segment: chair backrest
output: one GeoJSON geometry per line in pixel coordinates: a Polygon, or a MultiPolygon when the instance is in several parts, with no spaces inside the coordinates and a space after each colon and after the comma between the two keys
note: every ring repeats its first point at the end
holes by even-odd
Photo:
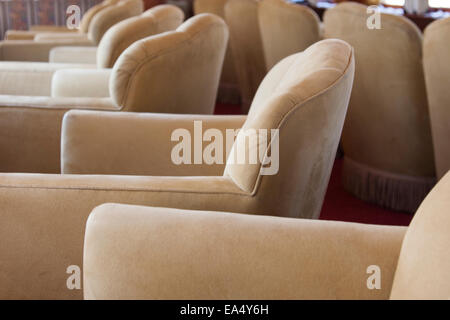
{"type": "Polygon", "coordinates": [[[104,1],[96,5],[95,5],[85,12],[80,22],[80,31],[85,34],[88,33],[89,27],[90,24],[94,16],[102,10],[112,5],[116,4],[119,0],[104,0],[104,1]]]}
{"type": "Polygon", "coordinates": [[[450,136],[450,52],[450,17],[442,20],[438,20],[427,27],[425,31],[423,51],[424,49],[424,67],[431,122],[437,178],[442,177],[450,168],[450,149],[448,140],[450,136]]]}
{"type": "Polygon", "coordinates": [[[142,14],[143,10],[143,0],[122,0],[117,3],[108,7],[103,9],[95,15],[89,25],[88,32],[88,37],[93,43],[98,45],[102,38],[109,28],[119,22],[128,18],[142,14]]]}
{"type": "Polygon", "coordinates": [[[324,18],[325,38],[337,38],[346,41],[354,47],[356,66],[355,80],[342,138],[344,153],[351,159],[372,168],[406,176],[435,177],[434,164],[430,125],[422,64],[422,41],[420,31],[414,23],[404,17],[381,13],[381,29],[368,29],[367,24],[367,6],[350,2],[339,4],[335,7],[326,11],[324,18]]]}
{"type": "MultiPolygon", "coordinates": [[[[228,45],[224,60],[221,76],[221,81],[222,90],[226,90],[224,94],[225,101],[238,100],[233,98],[233,89],[238,87],[237,77],[236,72],[236,68],[231,50],[230,42],[228,45]]],[[[193,7],[195,14],[206,13],[210,13],[215,14],[219,16],[225,20],[225,5],[228,0],[194,0],[193,7]]],[[[237,99],[239,96],[237,93],[237,99]]],[[[236,97],[236,93],[234,96],[236,97]]]]}
{"type": "Polygon", "coordinates": [[[241,94],[241,101],[243,110],[247,111],[260,84],[266,73],[266,67],[258,20],[258,0],[229,0],[225,6],[225,19],[230,29],[230,43],[234,62],[241,94]]]}
{"type": "Polygon", "coordinates": [[[113,69],[110,80],[110,94],[117,106],[126,111],[147,111],[171,113],[186,113],[211,114],[214,109],[221,69],[228,39],[228,30],[226,24],[220,17],[210,14],[201,14],[191,18],[181,25],[176,31],[168,32],[137,41],[125,50],[116,62],[113,69]]]}
{"type": "MultiPolygon", "coordinates": [[[[278,129],[278,143],[279,147],[278,172],[273,175],[263,175],[261,161],[255,164],[248,160],[244,163],[232,160],[233,150],[228,158],[224,174],[229,177],[244,191],[255,194],[264,209],[254,207],[254,212],[269,212],[275,209],[287,216],[295,217],[314,218],[318,217],[328,183],[348,104],[352,85],[354,69],[354,60],[351,46],[341,40],[324,40],[316,43],[303,52],[292,55],[284,59],[272,68],[262,82],[255,96],[245,124],[237,137],[232,149],[249,154],[254,151],[255,146],[241,139],[253,129],[259,135],[261,129],[278,129]]],[[[272,159],[272,165],[276,165],[275,135],[267,139],[272,159]]],[[[262,140],[257,140],[260,145],[262,140]]]]}
{"type": "Polygon", "coordinates": [[[137,17],[132,17],[118,23],[111,27],[105,34],[99,44],[97,52],[97,64],[98,68],[112,68],[115,62],[123,51],[136,41],[147,37],[168,31],[174,30],[181,25],[184,19],[184,14],[182,10],[175,6],[171,5],[160,5],[152,8],[137,17]]]}
{"type": "Polygon", "coordinates": [[[450,226],[450,172],[448,172],[433,189],[425,199],[417,211],[406,233],[399,258],[391,292],[390,299],[431,299],[448,300],[450,296],[450,226]]]}
{"type": "Polygon", "coordinates": [[[320,20],[317,14],[313,10],[308,7],[292,3],[285,0],[261,0],[258,7],[259,24],[267,69],[268,71],[277,63],[284,58],[290,55],[304,50],[314,43],[320,40],[320,20]]]}

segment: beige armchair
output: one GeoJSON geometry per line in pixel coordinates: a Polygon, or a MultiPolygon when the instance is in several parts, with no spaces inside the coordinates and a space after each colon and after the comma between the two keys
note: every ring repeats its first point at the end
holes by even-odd
{"type": "Polygon", "coordinates": [[[422,39],[419,29],[410,21],[403,17],[381,13],[381,29],[368,29],[367,24],[368,17],[365,5],[354,3],[343,3],[325,12],[324,21],[326,38],[338,38],[346,41],[354,47],[356,64],[355,80],[342,138],[342,143],[344,154],[343,184],[348,191],[362,199],[392,209],[413,213],[435,183],[435,171],[431,133],[422,63],[422,39]]]}
{"type": "Polygon", "coordinates": [[[434,147],[435,164],[438,178],[442,177],[450,168],[450,148],[449,144],[450,130],[450,92],[449,88],[450,80],[450,18],[439,20],[430,25],[425,31],[423,48],[424,52],[424,67],[429,106],[434,147]]]}
{"type": "Polygon", "coordinates": [[[225,6],[225,13],[226,21],[230,29],[230,44],[236,71],[238,83],[240,88],[242,111],[247,113],[256,92],[262,80],[266,74],[266,64],[264,58],[263,46],[259,28],[258,17],[258,4],[259,0],[228,0],[225,6]]]}
{"type": "Polygon", "coordinates": [[[49,53],[52,48],[63,46],[94,46],[98,45],[101,39],[108,29],[117,23],[127,18],[139,15],[143,12],[143,5],[142,0],[122,0],[116,4],[102,10],[93,17],[89,25],[89,30],[87,34],[77,33],[67,33],[60,34],[56,33],[42,34],[36,35],[34,40],[7,40],[0,42],[0,59],[3,61],[41,61],[45,62],[49,60],[49,53]]]}
{"type": "Polygon", "coordinates": [[[277,62],[290,55],[304,50],[314,43],[321,39],[320,28],[320,20],[317,14],[313,10],[308,7],[295,4],[285,0],[263,0],[258,3],[258,18],[267,70],[270,70],[277,62]]]}
{"type": "MultiPolygon", "coordinates": [[[[57,70],[68,69],[75,69],[104,68],[112,68],[114,64],[123,51],[136,41],[143,38],[165,32],[175,30],[183,22],[184,14],[178,7],[169,5],[162,5],[151,8],[139,16],[126,19],[112,26],[105,34],[97,47],[58,47],[51,50],[49,60],[53,63],[37,62],[4,62],[0,62],[0,94],[47,96],[51,94],[53,75],[57,70]]],[[[83,83],[79,83],[87,90],[102,93],[104,91],[97,91],[95,82],[93,86],[88,87],[83,83]]],[[[91,96],[88,92],[80,92],[80,90],[72,90],[71,95],[75,97],[80,94],[91,96]]],[[[107,90],[107,77],[103,85],[107,90]]]]}
{"type": "MultiPolygon", "coordinates": [[[[226,53],[223,67],[221,77],[218,95],[218,102],[225,103],[240,104],[240,95],[237,78],[236,70],[230,45],[229,45],[226,53]]],[[[213,13],[225,19],[225,5],[228,0],[195,0],[193,4],[194,14],[206,13],[213,13]]]]}
{"type": "Polygon", "coordinates": [[[136,41],[146,37],[169,31],[174,30],[181,25],[184,19],[184,14],[182,10],[175,6],[171,5],[159,5],[151,8],[140,15],[126,19],[109,28],[100,41],[98,47],[56,47],[51,50],[49,60],[50,63],[89,63],[96,64],[98,68],[112,68],[115,62],[123,51],[136,41]]]}
{"type": "MultiPolygon", "coordinates": [[[[114,69],[84,70],[70,69],[57,71],[53,76],[51,96],[26,96],[0,95],[0,172],[23,172],[60,173],[60,134],[62,117],[68,110],[77,109],[144,112],[211,114],[214,109],[220,73],[228,37],[227,27],[220,17],[205,14],[194,17],[182,24],[177,30],[139,40],[125,50],[114,65],[114,69]]],[[[11,86],[20,84],[11,82],[11,86]]]]}
{"type": "MultiPolygon", "coordinates": [[[[289,217],[317,218],[328,182],[351,91],[354,68],[352,48],[344,42],[337,40],[328,40],[317,43],[303,52],[286,58],[271,70],[262,83],[256,95],[248,116],[196,116],[70,111],[64,118],[62,144],[62,175],[0,174],[0,255],[2,259],[0,266],[0,298],[82,298],[81,291],[67,291],[65,270],[70,265],[82,265],[84,227],[89,213],[98,205],[109,202],[191,209],[227,211],[267,215],[276,212],[289,217]],[[177,166],[172,160],[174,130],[179,129],[194,133],[194,145],[199,130],[195,120],[202,121],[203,127],[227,134],[226,129],[242,128],[232,149],[241,148],[239,144],[249,130],[276,129],[278,139],[269,137],[271,164],[278,165],[278,171],[266,176],[261,166],[267,167],[268,149],[260,162],[236,162],[229,158],[226,164],[219,163],[211,167],[206,161],[195,161],[196,148],[193,153],[195,165],[181,164],[177,166]],[[275,157],[278,141],[279,157],[275,157]],[[117,173],[126,175],[98,175],[117,173]]],[[[245,154],[253,152],[254,144],[246,144],[241,151],[245,154]]]]}
{"type": "Polygon", "coordinates": [[[69,29],[68,27],[64,26],[41,25],[31,26],[29,30],[25,31],[19,30],[8,30],[5,34],[5,40],[33,40],[36,35],[40,33],[48,33],[75,32],[81,34],[87,34],[90,22],[91,22],[93,17],[102,10],[112,5],[116,4],[120,0],[105,0],[98,4],[95,5],[85,12],[80,22],[79,29],[69,29]]]}
{"type": "Polygon", "coordinates": [[[84,299],[317,299],[439,299],[446,300],[450,298],[450,255],[448,249],[450,245],[450,218],[447,211],[450,206],[450,173],[448,173],[430,193],[420,207],[409,227],[381,226],[339,222],[281,218],[218,212],[196,211],[111,204],[102,205],[92,212],[87,222],[84,251],[84,299]],[[378,275],[379,288],[375,279],[378,275]]]}

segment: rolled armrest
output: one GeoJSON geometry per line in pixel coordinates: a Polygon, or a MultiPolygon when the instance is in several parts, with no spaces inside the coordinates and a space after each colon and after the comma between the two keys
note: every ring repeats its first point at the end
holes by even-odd
{"type": "Polygon", "coordinates": [[[58,47],[54,48],[50,51],[49,62],[58,63],[81,63],[96,64],[96,59],[97,47],[58,47]]]}
{"type": "Polygon", "coordinates": [[[75,68],[83,69],[96,68],[95,65],[85,64],[53,64],[37,62],[10,62],[0,61],[0,94],[5,95],[17,95],[40,96],[50,96],[51,93],[52,79],[54,72],[60,69],[75,68]]]}
{"type": "Polygon", "coordinates": [[[80,108],[102,110],[114,110],[114,105],[110,99],[91,98],[87,99],[70,98],[60,99],[45,97],[11,96],[0,95],[0,172],[28,172],[51,173],[60,173],[60,160],[61,126],[63,114],[72,108],[80,108]]]}
{"type": "Polygon", "coordinates": [[[406,228],[326,221],[295,219],[212,212],[106,204],[96,208],[89,217],[86,228],[84,254],[84,294],[86,299],[342,299],[388,299],[402,242],[406,228]],[[368,267],[375,265],[379,267],[381,279],[381,289],[369,289],[366,282],[372,273],[367,273],[368,267]]]}
{"type": "Polygon", "coordinates": [[[66,272],[67,268],[73,264],[82,268],[83,243],[86,221],[91,211],[100,204],[111,202],[127,203],[140,205],[173,206],[195,209],[205,207],[212,211],[212,206],[230,211],[232,204],[242,204],[251,199],[250,195],[245,194],[230,180],[224,177],[144,177],[120,176],[58,175],[26,174],[4,174],[0,175],[0,258],[0,299],[82,299],[82,290],[69,290],[66,285],[69,276],[66,272]]]}
{"type": "Polygon", "coordinates": [[[109,80],[111,72],[111,69],[63,69],[55,72],[53,76],[51,94],[52,97],[109,97],[109,80]]]}
{"type": "Polygon", "coordinates": [[[47,41],[37,42],[29,40],[24,40],[4,41],[0,42],[0,60],[5,61],[33,61],[48,62],[50,50],[55,47],[62,46],[93,46],[93,43],[88,40],[79,39],[75,40],[63,40],[47,41]]]}
{"type": "MultiPolygon", "coordinates": [[[[226,150],[225,140],[226,134],[226,129],[237,129],[241,128],[247,116],[182,115],[170,114],[154,114],[150,113],[142,114],[124,112],[116,113],[72,111],[65,116],[63,122],[61,168],[63,173],[90,174],[115,174],[172,176],[183,175],[223,175],[226,158],[224,151],[221,164],[208,164],[204,162],[200,164],[175,164],[171,158],[173,148],[179,141],[172,141],[172,133],[176,130],[187,130],[190,134],[194,144],[194,121],[198,121],[204,132],[211,128],[219,130],[224,137],[222,147],[226,150]]],[[[210,143],[204,141],[203,148],[210,143]]]]}

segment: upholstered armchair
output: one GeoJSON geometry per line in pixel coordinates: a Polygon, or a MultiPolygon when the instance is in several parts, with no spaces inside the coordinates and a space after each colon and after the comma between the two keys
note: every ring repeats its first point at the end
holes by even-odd
{"type": "Polygon", "coordinates": [[[87,34],[77,33],[57,33],[39,34],[35,36],[34,40],[7,40],[0,42],[0,59],[3,61],[40,61],[47,62],[49,59],[49,53],[51,49],[60,46],[97,46],[103,36],[110,27],[119,22],[130,17],[137,16],[143,12],[143,5],[142,0],[122,0],[116,4],[102,10],[95,15],[89,25],[89,30],[87,34]]]}
{"type": "Polygon", "coordinates": [[[230,30],[230,44],[238,82],[240,88],[242,111],[247,113],[256,92],[267,71],[264,57],[263,46],[260,32],[258,18],[258,4],[259,0],[228,0],[225,5],[225,17],[230,30]]]}
{"type": "Polygon", "coordinates": [[[368,16],[365,5],[350,2],[339,4],[326,12],[324,17],[325,37],[345,40],[354,47],[356,64],[355,80],[342,137],[342,144],[344,153],[343,184],[348,191],[362,199],[392,209],[413,213],[435,183],[435,171],[428,106],[422,64],[422,37],[418,28],[410,21],[403,17],[381,13],[381,29],[369,29],[367,25],[368,16]]]}
{"type": "MultiPolygon", "coordinates": [[[[213,113],[220,74],[228,37],[228,30],[222,19],[213,15],[203,14],[190,19],[181,25],[177,30],[139,40],[125,50],[114,65],[114,69],[74,69],[58,70],[53,76],[50,96],[34,96],[0,95],[0,172],[19,172],[60,173],[60,137],[62,116],[68,111],[74,109],[145,112],[209,114],[213,113]]],[[[19,81],[8,86],[21,86],[19,81]]],[[[17,75],[17,70],[13,70],[12,76],[17,75]]]]}
{"type": "MultiPolygon", "coordinates": [[[[0,61],[0,94],[28,95],[43,96],[51,95],[53,75],[58,70],[67,69],[112,68],[114,64],[123,51],[136,41],[146,37],[173,30],[180,26],[184,18],[184,14],[178,7],[169,5],[161,5],[152,8],[140,15],[126,19],[116,24],[109,29],[102,38],[98,47],[58,47],[51,50],[50,55],[51,63],[41,62],[27,62],[21,61],[17,62],[5,61],[0,61]]],[[[81,92],[73,90],[72,95],[77,96],[81,92]]],[[[86,88],[95,90],[95,86],[86,88]]],[[[107,77],[106,82],[103,86],[107,88],[107,77]]]]}
{"type": "Polygon", "coordinates": [[[317,299],[449,299],[450,242],[448,209],[450,205],[450,173],[448,173],[430,193],[421,205],[408,228],[328,221],[319,221],[216,212],[108,204],[96,208],[89,217],[86,228],[84,254],[84,299],[317,299]]]}
{"type": "Polygon", "coordinates": [[[109,28],[100,41],[98,47],[78,47],[74,46],[68,47],[57,47],[50,50],[49,63],[89,63],[96,64],[98,68],[112,68],[115,62],[123,51],[136,41],[143,38],[165,32],[175,30],[184,21],[184,14],[182,10],[175,6],[171,5],[159,5],[149,9],[140,15],[126,19],[109,28]]]}
{"type": "MultiPolygon", "coordinates": [[[[218,102],[225,103],[240,104],[240,95],[237,78],[236,70],[230,45],[229,44],[225,57],[221,77],[218,95],[218,102]]],[[[193,7],[195,14],[206,13],[213,13],[225,19],[225,5],[228,0],[194,0],[193,7]]]]}
{"type": "Polygon", "coordinates": [[[321,39],[320,20],[318,16],[313,10],[308,7],[292,3],[285,0],[263,0],[258,3],[258,18],[264,53],[267,70],[269,70],[279,61],[285,57],[304,50],[311,45],[321,39]]]}
{"type": "MultiPolygon", "coordinates": [[[[288,57],[275,66],[265,78],[256,95],[248,116],[176,115],[71,111],[64,116],[62,140],[62,175],[24,174],[0,174],[0,255],[2,259],[0,266],[0,298],[82,298],[81,291],[67,291],[65,270],[70,265],[82,266],[83,239],[86,220],[90,212],[98,205],[110,202],[188,209],[226,211],[266,215],[277,213],[289,217],[317,218],[323,201],[343,124],[353,81],[354,65],[352,48],[345,42],[338,40],[326,40],[315,44],[303,52],[288,57]],[[198,139],[212,142],[214,138],[227,148],[229,139],[218,139],[239,128],[243,128],[230,143],[231,155],[246,155],[263,149],[262,160],[253,163],[250,156],[242,162],[224,154],[210,166],[206,159],[199,162],[197,156],[207,153],[208,146],[197,148],[198,139]],[[179,131],[193,134],[192,162],[179,163],[173,160],[174,149],[180,142],[179,131]],[[259,136],[265,130],[276,133],[265,140],[267,148],[260,149],[264,138],[241,145],[242,141],[255,137],[252,130],[259,136]],[[278,170],[270,172],[265,169],[269,166],[278,170]]],[[[167,70],[175,78],[183,75],[167,70]]],[[[183,152],[189,153],[190,145],[183,152]]]]}
{"type": "Polygon", "coordinates": [[[450,168],[450,147],[449,143],[450,131],[450,92],[449,88],[450,80],[450,18],[439,20],[431,24],[425,31],[423,47],[424,55],[424,67],[431,122],[437,178],[441,178],[450,168]]]}
{"type": "Polygon", "coordinates": [[[78,29],[70,29],[65,26],[39,25],[31,26],[29,30],[25,31],[21,30],[8,30],[5,34],[5,39],[10,40],[33,40],[36,34],[41,33],[52,33],[71,32],[75,32],[81,34],[87,34],[89,27],[90,21],[91,23],[93,17],[102,10],[117,3],[120,0],[105,0],[98,4],[95,5],[85,12],[80,22],[80,25],[78,29]]]}

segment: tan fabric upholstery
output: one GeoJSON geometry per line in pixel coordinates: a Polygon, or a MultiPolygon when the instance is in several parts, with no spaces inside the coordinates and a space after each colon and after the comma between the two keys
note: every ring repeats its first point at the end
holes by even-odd
{"type": "Polygon", "coordinates": [[[325,221],[253,216],[241,214],[108,204],[96,208],[88,219],[85,236],[84,257],[84,298],[90,299],[376,299],[448,299],[450,295],[449,269],[450,223],[448,212],[450,205],[450,173],[448,173],[426,198],[417,212],[409,228],[325,221]],[[372,271],[367,271],[369,266],[379,266],[381,289],[368,290],[367,283],[372,271]]]}
{"type": "Polygon", "coordinates": [[[320,40],[320,20],[316,13],[310,8],[289,2],[285,0],[261,0],[258,5],[258,18],[267,69],[268,71],[277,63],[284,58],[290,55],[304,50],[314,43],[320,40]]]}
{"type": "Polygon", "coordinates": [[[269,217],[216,212],[183,210],[107,204],[96,208],[88,219],[85,238],[84,261],[84,299],[91,299],[384,299],[388,299],[405,228],[326,221],[269,217]],[[366,283],[369,276],[366,271],[369,265],[379,265],[382,275],[381,290],[368,290],[366,283]]]}
{"type": "MultiPolygon", "coordinates": [[[[351,47],[337,39],[318,43],[304,52],[288,58],[275,67],[262,85],[268,92],[264,95],[272,97],[266,102],[259,100],[264,94],[259,92],[256,101],[262,101],[260,105],[255,104],[243,127],[259,123],[254,119],[266,119],[269,126],[278,113],[279,120],[274,126],[280,128],[281,140],[290,141],[289,150],[280,152],[280,170],[277,175],[258,179],[259,187],[252,193],[244,191],[228,176],[204,176],[202,168],[191,168],[197,166],[205,168],[206,164],[180,166],[176,173],[181,176],[160,176],[168,173],[166,166],[173,167],[164,146],[160,153],[156,146],[163,146],[162,142],[148,143],[148,149],[141,151],[133,147],[134,141],[139,141],[136,147],[145,146],[147,140],[168,138],[168,130],[155,123],[165,121],[170,128],[194,122],[194,116],[180,122],[180,115],[147,115],[126,113],[122,118],[119,114],[73,111],[66,114],[63,125],[63,153],[61,158],[65,175],[23,174],[0,174],[0,211],[3,223],[0,227],[0,254],[7,262],[0,265],[0,275],[6,278],[0,289],[0,297],[69,298],[82,298],[81,292],[66,290],[64,271],[70,264],[82,265],[82,253],[84,226],[88,215],[94,207],[107,202],[115,202],[141,205],[262,214],[277,214],[294,217],[317,217],[329,176],[352,85],[354,63],[351,47]],[[151,151],[153,160],[146,168],[140,160],[129,160],[127,174],[140,174],[141,167],[153,176],[76,175],[67,173],[96,173],[83,166],[87,162],[76,163],[78,155],[91,159],[105,159],[105,169],[114,171],[126,165],[125,158],[139,158],[142,151],[143,159],[149,159],[151,151]],[[97,148],[103,139],[109,147],[116,135],[129,135],[118,140],[127,146],[109,148],[97,148]],[[274,93],[271,87],[282,79],[281,89],[274,93]],[[41,230],[45,230],[45,239],[37,243],[41,230]],[[156,118],[144,128],[145,117],[156,118]],[[127,153],[120,156],[114,153],[117,149],[127,153]],[[291,94],[296,104],[286,98],[291,94]],[[118,159],[117,168],[110,164],[118,159]],[[41,257],[49,257],[44,263],[41,257]],[[197,176],[188,175],[197,171],[197,176]],[[188,176],[182,176],[185,169],[188,176]],[[20,251],[20,257],[13,254],[20,251]],[[131,169],[135,164],[138,170],[131,169]]],[[[222,119],[230,124],[230,116],[215,116],[218,122],[222,119]]],[[[244,119],[238,119],[231,128],[235,128],[244,119]]],[[[219,168],[205,169],[208,175],[219,168]]],[[[101,164],[95,163],[91,170],[97,170],[101,164]]],[[[282,141],[280,151],[287,146],[282,141]]],[[[214,126],[225,128],[216,122],[214,126]]]]}
{"type": "Polygon", "coordinates": [[[227,23],[230,29],[230,43],[231,47],[241,94],[241,101],[243,112],[247,113],[254,96],[260,84],[266,73],[266,67],[258,20],[258,0],[228,0],[225,6],[225,15],[227,23]]]}
{"type": "Polygon", "coordinates": [[[57,70],[67,68],[78,68],[83,69],[96,68],[92,65],[76,64],[50,64],[35,62],[28,62],[24,63],[18,62],[0,62],[0,95],[17,95],[40,96],[49,96],[51,93],[51,86],[53,74],[57,70]]]}
{"type": "MultiPolygon", "coordinates": [[[[218,102],[223,103],[240,104],[240,95],[236,72],[236,67],[234,62],[230,44],[229,43],[226,53],[222,70],[218,96],[218,102]]],[[[228,0],[194,0],[193,7],[195,14],[206,13],[210,13],[215,14],[225,19],[225,5],[228,0]]]]}
{"type": "Polygon", "coordinates": [[[111,69],[97,69],[93,70],[79,69],[65,69],[56,71],[53,75],[53,78],[51,92],[51,97],[109,97],[109,82],[111,71],[111,69]]]}
{"type": "Polygon", "coordinates": [[[108,29],[117,23],[128,18],[139,15],[143,12],[144,8],[142,0],[122,0],[116,4],[102,10],[97,14],[93,17],[88,30],[88,37],[94,44],[98,44],[108,29]]]}
{"type": "Polygon", "coordinates": [[[228,39],[228,30],[222,19],[212,14],[201,14],[193,17],[184,23],[175,31],[137,41],[122,53],[114,66],[110,81],[110,90],[111,96],[116,104],[126,111],[149,111],[149,106],[155,112],[180,113],[213,113],[214,109],[221,69],[228,39]]]}
{"type": "Polygon", "coordinates": [[[448,172],[426,198],[419,208],[413,220],[406,233],[396,271],[391,295],[391,299],[439,299],[448,300],[450,296],[450,257],[449,253],[450,243],[450,218],[449,214],[450,202],[450,172],[448,172]]]}
{"type": "Polygon", "coordinates": [[[146,37],[169,31],[174,30],[181,25],[184,19],[184,14],[182,10],[175,6],[169,5],[159,5],[148,10],[139,16],[127,19],[111,27],[105,34],[99,45],[97,53],[97,64],[99,68],[112,68],[115,62],[123,51],[136,41],[146,37]]]}
{"type": "Polygon", "coordinates": [[[96,64],[100,68],[112,68],[115,62],[122,52],[137,40],[150,36],[168,31],[174,30],[184,21],[184,13],[178,7],[170,5],[159,5],[150,9],[138,16],[129,18],[114,25],[106,32],[99,44],[98,49],[83,47],[60,47],[52,49],[50,53],[50,62],[72,62],[83,63],[90,62],[96,64]]]}
{"type": "Polygon", "coordinates": [[[93,46],[89,47],[78,46],[66,47],[60,46],[62,47],[56,47],[52,49],[49,54],[49,63],[81,63],[92,64],[96,65],[97,61],[97,47],[93,46]]]}
{"type": "Polygon", "coordinates": [[[439,20],[432,24],[425,30],[424,43],[424,67],[431,121],[437,177],[440,178],[450,169],[450,148],[449,144],[450,130],[450,92],[449,88],[450,80],[450,18],[439,20]]]}
{"type": "Polygon", "coordinates": [[[381,14],[381,29],[368,30],[366,6],[355,3],[342,3],[331,9],[326,11],[324,18],[325,28],[325,37],[343,39],[355,47],[356,72],[350,105],[343,132],[342,143],[346,159],[344,167],[344,185],[348,191],[364,200],[397,210],[414,212],[435,182],[435,174],[430,125],[422,64],[422,43],[420,31],[413,23],[404,17],[386,14],[381,14]]]}
{"type": "MultiPolygon", "coordinates": [[[[28,96],[10,96],[0,95],[0,108],[4,122],[0,132],[4,137],[0,142],[0,172],[24,172],[59,173],[61,117],[68,109],[87,108],[100,110],[104,109],[129,111],[202,114],[213,112],[222,63],[226,47],[228,33],[225,23],[217,16],[205,14],[191,18],[176,30],[140,40],[124,52],[110,75],[108,71],[65,70],[56,73],[53,85],[53,96],[57,98],[28,96]],[[111,96],[103,99],[101,104],[95,97],[104,97],[107,86],[111,96]],[[30,128],[45,127],[39,135],[34,135],[30,128]],[[62,103],[65,107],[61,108],[54,107],[62,103]],[[53,135],[46,139],[46,134],[53,135]],[[78,98],[63,98],[74,96],[78,98]]],[[[47,83],[50,71],[36,73],[33,81],[37,80],[47,83]]],[[[8,83],[7,76],[16,80],[19,74],[1,73],[0,82],[8,83]]],[[[51,69],[56,64],[37,64],[42,67],[46,66],[51,69]]],[[[31,85],[29,90],[37,91],[31,85]]]]}
{"type": "Polygon", "coordinates": [[[81,39],[75,40],[66,40],[44,41],[38,42],[26,40],[2,41],[0,43],[0,61],[25,61],[48,62],[49,58],[49,54],[52,49],[59,46],[93,46],[93,42],[81,39]]]}

